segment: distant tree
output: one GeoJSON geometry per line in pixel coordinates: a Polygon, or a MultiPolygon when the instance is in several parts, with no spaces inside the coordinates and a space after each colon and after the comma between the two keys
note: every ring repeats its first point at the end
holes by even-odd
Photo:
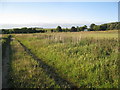
{"type": "Polygon", "coordinates": [[[59,26],[55,29],[59,32],[62,32],[62,28],[59,26]]]}
{"type": "Polygon", "coordinates": [[[36,30],[36,28],[31,28],[32,30],[36,30]]]}
{"type": "Polygon", "coordinates": [[[14,28],[13,31],[13,33],[22,33],[22,30],[18,28],[14,28]]]}
{"type": "Polygon", "coordinates": [[[71,32],[77,32],[77,27],[76,29],[73,25],[71,28],[71,32]]]}
{"type": "Polygon", "coordinates": [[[100,30],[100,26],[99,25],[95,25],[93,28],[94,31],[99,31],[100,30]]]}
{"type": "Polygon", "coordinates": [[[118,30],[120,29],[120,23],[118,24],[116,24],[115,29],[118,30]]]}
{"type": "Polygon", "coordinates": [[[81,31],[80,30],[78,26],[77,27],[77,32],[81,31]]]}
{"type": "Polygon", "coordinates": [[[101,25],[100,26],[100,30],[102,31],[103,30],[107,30],[107,24],[103,24],[101,25]]]}
{"type": "Polygon", "coordinates": [[[27,30],[27,27],[22,27],[24,28],[20,28],[23,30],[27,30]]]}
{"type": "Polygon", "coordinates": [[[85,25],[84,24],[83,29],[87,29],[87,26],[85,25]]]}
{"type": "Polygon", "coordinates": [[[20,33],[29,33],[28,30],[30,30],[26,27],[22,27],[24,28],[21,28],[20,33]]]}
{"type": "Polygon", "coordinates": [[[54,32],[53,28],[52,30],[51,28],[51,32],[54,32]]]}
{"type": "Polygon", "coordinates": [[[113,30],[115,28],[114,24],[111,24],[110,26],[110,30],[113,30]]]}
{"type": "Polygon", "coordinates": [[[84,28],[83,27],[79,27],[79,31],[84,31],[84,28]]]}
{"type": "Polygon", "coordinates": [[[83,31],[88,28],[87,27],[86,25],[85,25],[81,27],[79,27],[79,31],[83,31]]]}
{"type": "Polygon", "coordinates": [[[91,24],[89,30],[92,31],[96,31],[94,29],[95,25],[96,24],[91,24]]]}
{"type": "Polygon", "coordinates": [[[90,26],[90,27],[92,30],[95,25],[93,22],[90,26]]]}
{"type": "Polygon", "coordinates": [[[10,29],[9,32],[11,35],[13,33],[13,29],[10,29]]]}
{"type": "Polygon", "coordinates": [[[110,30],[110,24],[107,24],[107,30],[110,30]]]}
{"type": "Polygon", "coordinates": [[[70,30],[67,28],[66,27],[65,32],[68,32],[70,30]]]}
{"type": "MultiPolygon", "coordinates": [[[[69,28],[66,28],[62,29],[59,25],[56,29],[52,29],[51,32],[64,32],[62,31],[67,32],[71,32],[84,31],[86,29],[90,30],[88,31],[92,31],[95,30],[93,31],[107,30],[120,30],[120,22],[111,22],[113,23],[108,23],[99,25],[95,25],[93,22],[90,26],[90,28],[86,28],[88,27],[85,25],[81,27],[76,26],[78,27],[75,28],[74,26],[68,29],[69,28]]],[[[43,33],[47,32],[47,30],[42,28],[32,28],[22,27],[24,28],[20,28],[6,29],[0,29],[2,30],[2,34],[6,34],[17,33],[43,33]]]]}

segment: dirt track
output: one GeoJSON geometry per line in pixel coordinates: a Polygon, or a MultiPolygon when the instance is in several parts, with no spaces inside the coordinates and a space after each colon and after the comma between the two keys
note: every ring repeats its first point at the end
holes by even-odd
{"type": "Polygon", "coordinates": [[[0,41],[0,89],[2,89],[2,45],[0,41]]]}
{"type": "Polygon", "coordinates": [[[9,62],[10,59],[9,58],[9,53],[10,45],[7,45],[5,55],[3,58],[2,63],[2,88],[9,88],[8,81],[8,72],[9,64],[8,66],[9,62]]]}

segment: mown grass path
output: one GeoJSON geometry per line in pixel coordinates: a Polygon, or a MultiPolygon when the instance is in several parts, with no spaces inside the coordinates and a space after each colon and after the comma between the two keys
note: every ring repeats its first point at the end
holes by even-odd
{"type": "Polygon", "coordinates": [[[10,51],[10,45],[9,44],[6,46],[5,55],[2,61],[2,88],[9,88],[8,79],[8,73],[9,65],[10,57],[9,59],[10,55],[9,57],[10,51]]]}
{"type": "Polygon", "coordinates": [[[2,43],[0,41],[0,89],[2,89],[2,43]]]}
{"type": "Polygon", "coordinates": [[[25,50],[30,56],[32,56],[33,59],[38,61],[39,62],[39,66],[44,69],[45,73],[51,78],[54,79],[55,82],[59,85],[60,85],[61,88],[65,88],[63,87],[70,88],[68,87],[72,88],[76,88],[78,87],[74,85],[70,82],[62,78],[55,72],[55,68],[52,67],[48,65],[40,59],[35,55],[23,44],[18,40],[18,41],[25,50]]]}

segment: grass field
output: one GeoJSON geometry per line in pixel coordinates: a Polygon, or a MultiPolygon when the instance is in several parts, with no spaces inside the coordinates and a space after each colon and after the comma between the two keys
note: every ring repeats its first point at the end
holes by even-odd
{"type": "Polygon", "coordinates": [[[11,86],[9,87],[20,88],[48,88],[52,87],[57,88],[60,86],[58,85],[57,85],[53,79],[51,79],[45,74],[43,69],[39,67],[39,63],[36,61],[29,55],[25,52],[23,48],[18,41],[14,40],[11,44],[12,50],[11,60],[10,67],[11,65],[10,70],[10,81],[11,85],[10,83],[11,86]]]}
{"type": "MultiPolygon", "coordinates": [[[[12,87],[25,87],[29,88],[42,87],[52,87],[56,88],[57,87],[61,87],[58,83],[45,72],[44,68],[40,67],[33,67],[37,65],[39,66],[39,63],[27,53],[26,52],[17,40],[18,40],[38,58],[42,61],[48,66],[52,67],[57,75],[59,75],[59,78],[66,80],[76,87],[91,88],[117,88],[118,86],[118,81],[119,77],[118,72],[118,45],[119,47],[118,40],[118,30],[113,30],[115,31],[107,31],[75,32],[69,32],[53,33],[21,34],[13,34],[13,35],[15,39],[11,43],[12,50],[10,51],[12,52],[11,57],[11,62],[10,66],[11,66],[10,76],[11,76],[13,80],[11,81],[12,85],[12,87]]],[[[69,87],[65,85],[64,87],[69,87]]]]}

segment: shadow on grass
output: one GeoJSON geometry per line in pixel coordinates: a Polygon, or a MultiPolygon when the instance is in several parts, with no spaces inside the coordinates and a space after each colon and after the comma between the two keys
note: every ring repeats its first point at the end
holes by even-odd
{"type": "MultiPolygon", "coordinates": [[[[72,83],[68,81],[63,78],[62,78],[55,72],[55,68],[52,67],[48,65],[43,61],[40,59],[35,55],[23,44],[18,40],[18,41],[25,50],[30,56],[32,56],[33,59],[38,61],[40,67],[43,68],[46,73],[50,78],[55,79],[53,80],[57,83],[56,84],[60,85],[61,88],[66,88],[64,87],[69,88],[79,88],[77,86],[72,83]]],[[[83,86],[83,88],[84,88],[84,87],[83,86]]]]}

